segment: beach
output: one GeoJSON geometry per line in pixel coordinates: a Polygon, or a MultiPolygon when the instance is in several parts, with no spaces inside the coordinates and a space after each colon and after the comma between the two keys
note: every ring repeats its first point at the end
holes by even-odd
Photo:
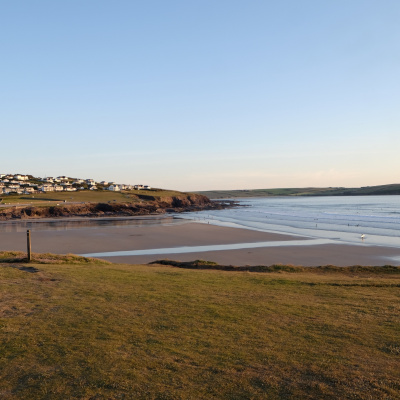
{"type": "MultiPolygon", "coordinates": [[[[358,245],[337,243],[333,241],[320,241],[304,236],[283,234],[222,226],[187,220],[156,217],[148,224],[146,219],[132,220],[132,224],[125,224],[118,225],[116,221],[111,225],[106,224],[98,227],[76,227],[69,229],[54,229],[60,221],[52,221],[53,225],[46,229],[39,225],[37,230],[32,223],[32,251],[37,253],[76,254],[92,256],[116,263],[141,264],[163,259],[190,261],[201,259],[228,265],[259,265],[286,264],[310,266],[326,265],[330,264],[339,266],[354,265],[400,265],[400,249],[392,247],[369,245],[367,240],[361,241],[358,245]]],[[[26,231],[7,229],[7,223],[1,223],[0,228],[0,250],[26,251],[26,231]]]]}

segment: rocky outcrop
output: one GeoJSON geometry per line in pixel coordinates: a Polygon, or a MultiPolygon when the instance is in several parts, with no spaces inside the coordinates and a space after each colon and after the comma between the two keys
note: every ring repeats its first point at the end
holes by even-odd
{"type": "Polygon", "coordinates": [[[61,204],[54,206],[42,207],[30,206],[26,207],[20,206],[0,209],[0,220],[43,218],[74,217],[127,216],[158,214],[169,212],[182,212],[221,209],[233,206],[235,202],[225,201],[212,201],[203,195],[192,194],[169,197],[158,198],[150,196],[140,196],[140,201],[136,203],[90,203],[68,204],[61,204]]]}

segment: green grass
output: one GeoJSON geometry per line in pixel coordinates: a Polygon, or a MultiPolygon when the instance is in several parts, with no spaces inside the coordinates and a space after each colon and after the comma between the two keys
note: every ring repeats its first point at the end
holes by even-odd
{"type": "MultiPolygon", "coordinates": [[[[94,261],[72,264],[73,256],[66,260],[47,264],[31,263],[31,270],[23,269],[27,265],[16,262],[0,264],[0,399],[297,399],[394,399],[400,397],[400,311],[399,274],[353,271],[308,270],[293,272],[282,271],[263,273],[181,269],[157,265],[152,266],[103,264],[94,261]]],[[[20,255],[7,253],[2,255],[9,260],[20,255]]]]}
{"type": "Polygon", "coordinates": [[[139,196],[143,199],[147,196],[158,198],[182,195],[184,193],[176,191],[170,190],[150,189],[152,190],[138,190],[115,192],[105,190],[91,191],[87,190],[74,192],[50,192],[41,194],[27,195],[14,195],[2,196],[2,204],[22,204],[45,205],[64,202],[65,199],[68,202],[82,202],[105,203],[109,202],[126,203],[135,203],[140,201],[139,196]]]}

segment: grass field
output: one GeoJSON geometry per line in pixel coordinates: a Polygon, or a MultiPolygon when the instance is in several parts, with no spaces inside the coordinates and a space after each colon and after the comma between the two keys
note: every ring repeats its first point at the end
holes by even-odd
{"type": "Polygon", "coordinates": [[[7,204],[11,205],[16,204],[20,204],[45,205],[63,202],[82,202],[105,203],[109,202],[126,203],[134,203],[139,201],[138,196],[150,196],[158,198],[166,196],[173,196],[182,195],[182,192],[179,192],[171,190],[163,190],[153,189],[151,190],[134,190],[130,191],[114,192],[106,190],[91,191],[87,190],[74,192],[50,192],[41,194],[29,195],[5,195],[1,196],[2,201],[1,204],[7,204]]]}
{"type": "MultiPolygon", "coordinates": [[[[400,274],[398,268],[384,274],[374,269],[356,272],[348,270],[334,271],[300,270],[296,272],[279,272],[265,273],[189,270],[157,265],[117,265],[68,257],[63,260],[43,255],[46,264],[0,263],[0,399],[384,399],[400,399],[400,274]]],[[[3,253],[0,257],[11,258],[10,254],[3,253]]]]}

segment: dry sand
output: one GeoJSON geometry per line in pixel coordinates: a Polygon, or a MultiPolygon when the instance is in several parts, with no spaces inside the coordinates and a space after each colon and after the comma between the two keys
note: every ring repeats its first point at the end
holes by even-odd
{"type": "MultiPolygon", "coordinates": [[[[67,230],[38,230],[32,229],[32,252],[48,252],[60,254],[71,253],[78,254],[177,247],[188,246],[201,246],[221,244],[254,243],[254,242],[304,240],[304,246],[284,246],[248,249],[225,250],[180,254],[133,256],[101,257],[109,261],[123,263],[146,263],[165,258],[184,261],[191,261],[197,259],[202,259],[230,265],[270,265],[275,263],[313,266],[331,264],[340,266],[349,265],[400,265],[400,250],[395,248],[371,246],[363,242],[360,246],[339,244],[307,245],[307,238],[280,234],[261,232],[244,229],[223,227],[192,222],[187,222],[168,225],[156,225],[148,226],[126,225],[120,227],[110,226],[104,226],[96,228],[82,228],[67,230]],[[390,257],[399,257],[397,261],[390,257]]],[[[0,224],[0,250],[26,250],[26,232],[4,232],[0,224]]]]}

